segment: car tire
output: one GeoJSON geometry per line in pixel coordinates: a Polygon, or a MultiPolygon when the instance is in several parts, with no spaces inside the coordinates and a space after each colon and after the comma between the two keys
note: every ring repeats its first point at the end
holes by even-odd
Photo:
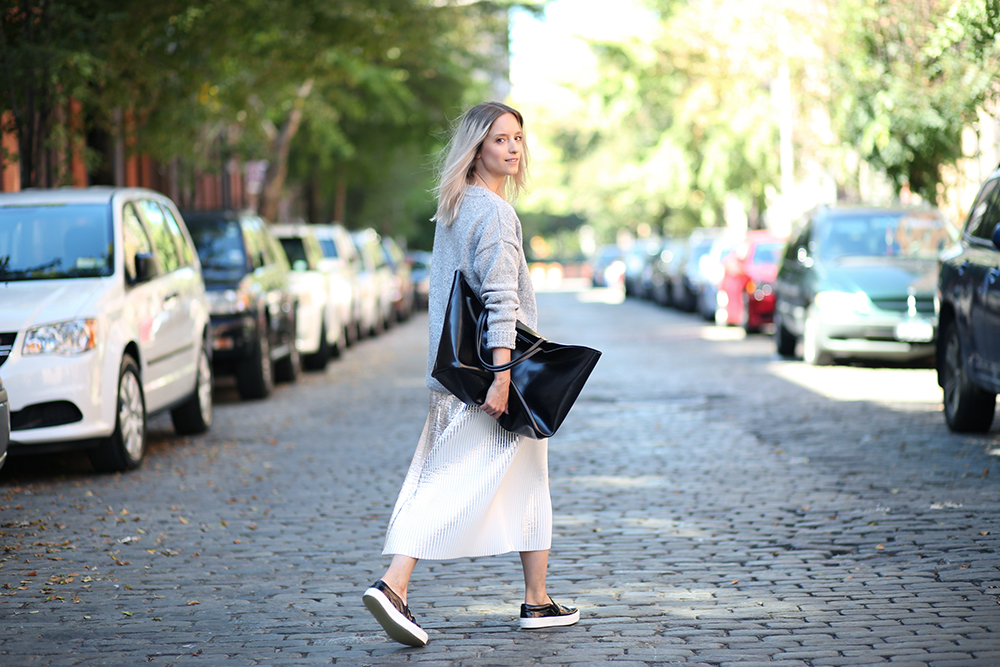
{"type": "Polygon", "coordinates": [[[359,329],[358,325],[355,321],[348,319],[343,328],[343,347],[351,347],[358,339],[359,333],[359,329]]]}
{"type": "Polygon", "coordinates": [[[943,331],[944,350],[941,362],[944,411],[947,425],[951,431],[963,433],[988,433],[993,421],[996,401],[996,394],[985,391],[971,382],[965,372],[960,340],[957,326],[951,321],[943,331]]]}
{"type": "Polygon", "coordinates": [[[305,368],[309,370],[320,371],[325,369],[331,356],[331,347],[328,341],[324,314],[319,335],[320,343],[319,348],[315,353],[303,356],[302,362],[305,368]]]}
{"type": "Polygon", "coordinates": [[[87,451],[94,470],[100,472],[118,472],[134,469],[140,466],[144,458],[146,447],[146,430],[147,419],[143,394],[138,365],[131,355],[123,355],[120,369],[117,394],[115,429],[111,436],[101,441],[96,448],[87,451]]]}
{"type": "Polygon", "coordinates": [[[819,324],[814,310],[811,308],[807,311],[804,324],[803,339],[803,359],[807,364],[815,366],[829,365],[833,361],[831,353],[823,349],[820,341],[819,324]]]}
{"type": "Polygon", "coordinates": [[[263,323],[258,328],[258,336],[252,353],[250,357],[241,361],[236,370],[237,388],[242,399],[265,399],[272,393],[274,385],[274,370],[272,366],[270,354],[270,344],[267,324],[263,323]]]}
{"type": "Polygon", "coordinates": [[[171,411],[171,417],[176,433],[180,435],[194,435],[204,433],[210,429],[213,419],[212,380],[212,367],[207,340],[204,340],[199,354],[196,378],[195,392],[187,401],[171,411]]]}
{"type": "Polygon", "coordinates": [[[750,295],[743,289],[742,298],[742,303],[741,326],[747,334],[757,334],[760,330],[759,326],[750,325],[750,308],[751,306],[750,295]]]}
{"type": "Polygon", "coordinates": [[[275,378],[278,382],[293,383],[297,380],[301,367],[301,358],[295,340],[296,323],[294,317],[290,324],[290,330],[292,333],[289,339],[289,353],[275,363],[275,378]]]}
{"type": "Polygon", "coordinates": [[[774,315],[775,329],[774,338],[776,350],[779,355],[786,358],[790,358],[794,356],[797,341],[795,336],[785,327],[777,310],[774,315]]]}

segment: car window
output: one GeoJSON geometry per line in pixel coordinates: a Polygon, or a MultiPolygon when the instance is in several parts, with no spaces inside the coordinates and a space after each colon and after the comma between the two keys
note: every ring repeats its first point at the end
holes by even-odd
{"type": "Polygon", "coordinates": [[[284,237],[279,239],[282,246],[293,271],[305,271],[310,268],[304,239],[300,237],[284,237]]]}
{"type": "Polygon", "coordinates": [[[785,255],[785,259],[792,260],[797,260],[799,255],[799,250],[808,248],[809,236],[812,225],[807,222],[798,230],[793,242],[788,243],[785,255]]]}
{"type": "Polygon", "coordinates": [[[114,251],[111,207],[107,204],[53,204],[37,206],[0,206],[0,280],[5,281],[80,278],[110,276],[114,271],[113,257],[114,251]]]}
{"type": "Polygon", "coordinates": [[[826,260],[844,257],[873,257],[894,256],[921,259],[936,259],[941,250],[948,246],[951,240],[946,222],[933,211],[880,211],[875,213],[862,213],[855,215],[843,215],[828,218],[820,232],[819,245],[820,256],[826,260]]]}
{"type": "Polygon", "coordinates": [[[194,263],[194,252],[190,244],[184,235],[177,220],[174,215],[169,206],[160,204],[168,227],[175,236],[180,252],[182,265],[189,266],[194,263]]]}
{"type": "Polygon", "coordinates": [[[169,273],[178,269],[181,264],[180,252],[175,238],[168,226],[161,209],[156,203],[148,200],[139,200],[137,204],[148,225],[153,244],[156,249],[158,259],[164,273],[169,273]]]}
{"type": "Polygon", "coordinates": [[[194,241],[202,267],[206,270],[222,270],[245,269],[247,262],[244,240],[240,224],[233,220],[205,220],[194,218],[187,221],[188,229],[194,241]]]}
{"type": "Polygon", "coordinates": [[[767,244],[760,244],[755,247],[751,261],[752,264],[773,264],[777,262],[782,246],[780,243],[769,243],[767,244]]]}
{"type": "Polygon", "coordinates": [[[288,258],[280,243],[271,231],[266,222],[262,221],[261,228],[263,240],[268,250],[267,254],[269,263],[283,268],[288,270],[288,258]]]}
{"type": "Polygon", "coordinates": [[[255,219],[249,219],[242,222],[244,236],[246,241],[247,250],[253,269],[259,269],[266,265],[267,259],[262,242],[260,226],[255,219]]]}
{"type": "Polygon", "coordinates": [[[324,256],[330,258],[338,258],[339,256],[337,247],[333,238],[324,237],[319,240],[324,256]]]}
{"type": "Polygon", "coordinates": [[[152,254],[152,245],[144,227],[141,223],[132,203],[128,203],[124,206],[122,219],[125,275],[129,283],[134,282],[136,278],[135,258],[137,253],[152,254]]]}
{"type": "Polygon", "coordinates": [[[1000,191],[1000,178],[994,178],[986,183],[981,190],[970,212],[966,227],[966,232],[974,237],[988,240],[992,239],[993,230],[1000,219],[1000,203],[998,195],[1000,191]]]}

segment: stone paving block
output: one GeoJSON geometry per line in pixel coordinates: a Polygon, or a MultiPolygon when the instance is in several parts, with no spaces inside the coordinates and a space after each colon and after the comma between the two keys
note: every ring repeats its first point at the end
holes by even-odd
{"type": "Polygon", "coordinates": [[[769,336],[712,340],[726,331],[634,299],[618,305],[579,302],[573,293],[540,294],[541,328],[556,339],[586,341],[606,352],[563,430],[548,443],[555,528],[548,586],[557,599],[581,606],[585,617],[576,628],[536,636],[515,630],[522,583],[517,555],[418,564],[411,583],[412,607],[433,637],[428,649],[405,649],[388,640],[360,603],[360,593],[389,563],[380,553],[385,527],[425,416],[426,315],[350,348],[323,373],[305,373],[295,385],[280,384],[268,402],[241,403],[223,383],[213,429],[203,437],[174,439],[168,415],[151,421],[149,459],[143,469],[117,476],[64,475],[53,458],[53,472],[6,465],[0,477],[0,540],[19,542],[18,558],[0,561],[0,583],[18,588],[28,572],[37,571],[28,591],[0,590],[0,616],[9,621],[0,644],[0,664],[20,667],[45,635],[58,650],[29,664],[62,666],[69,649],[116,666],[149,665],[428,665],[482,667],[541,664],[748,665],[752,661],[798,666],[950,663],[986,667],[999,664],[1000,606],[989,590],[1000,578],[991,561],[1000,543],[1000,477],[966,476],[995,464],[980,439],[949,434],[937,404],[831,400],[818,389],[843,380],[856,387],[892,376],[898,386],[934,380],[932,368],[814,367],[775,358],[769,336]],[[69,540],[60,562],[34,555],[33,543],[69,540]],[[43,601],[44,583],[68,600],[79,593],[80,603],[43,601]],[[962,502],[960,509],[930,510],[931,502],[962,502]],[[788,380],[785,372],[809,379],[805,384],[788,380]],[[56,583],[76,571],[75,582],[56,583]]]}

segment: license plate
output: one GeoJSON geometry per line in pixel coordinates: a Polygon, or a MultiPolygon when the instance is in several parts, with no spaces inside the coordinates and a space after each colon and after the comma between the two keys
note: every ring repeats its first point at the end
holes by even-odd
{"type": "Polygon", "coordinates": [[[900,341],[918,343],[925,343],[933,341],[934,337],[934,327],[930,322],[922,320],[899,322],[895,327],[895,337],[900,341]]]}

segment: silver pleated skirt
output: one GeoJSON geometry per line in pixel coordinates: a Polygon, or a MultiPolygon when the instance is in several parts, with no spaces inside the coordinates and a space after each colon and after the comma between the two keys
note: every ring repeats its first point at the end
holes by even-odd
{"type": "Polygon", "coordinates": [[[551,543],[552,517],[547,464],[547,441],[509,433],[482,410],[465,404],[451,394],[431,391],[429,415],[390,519],[383,554],[401,554],[420,559],[444,559],[485,556],[517,551],[548,550],[551,543]]]}

